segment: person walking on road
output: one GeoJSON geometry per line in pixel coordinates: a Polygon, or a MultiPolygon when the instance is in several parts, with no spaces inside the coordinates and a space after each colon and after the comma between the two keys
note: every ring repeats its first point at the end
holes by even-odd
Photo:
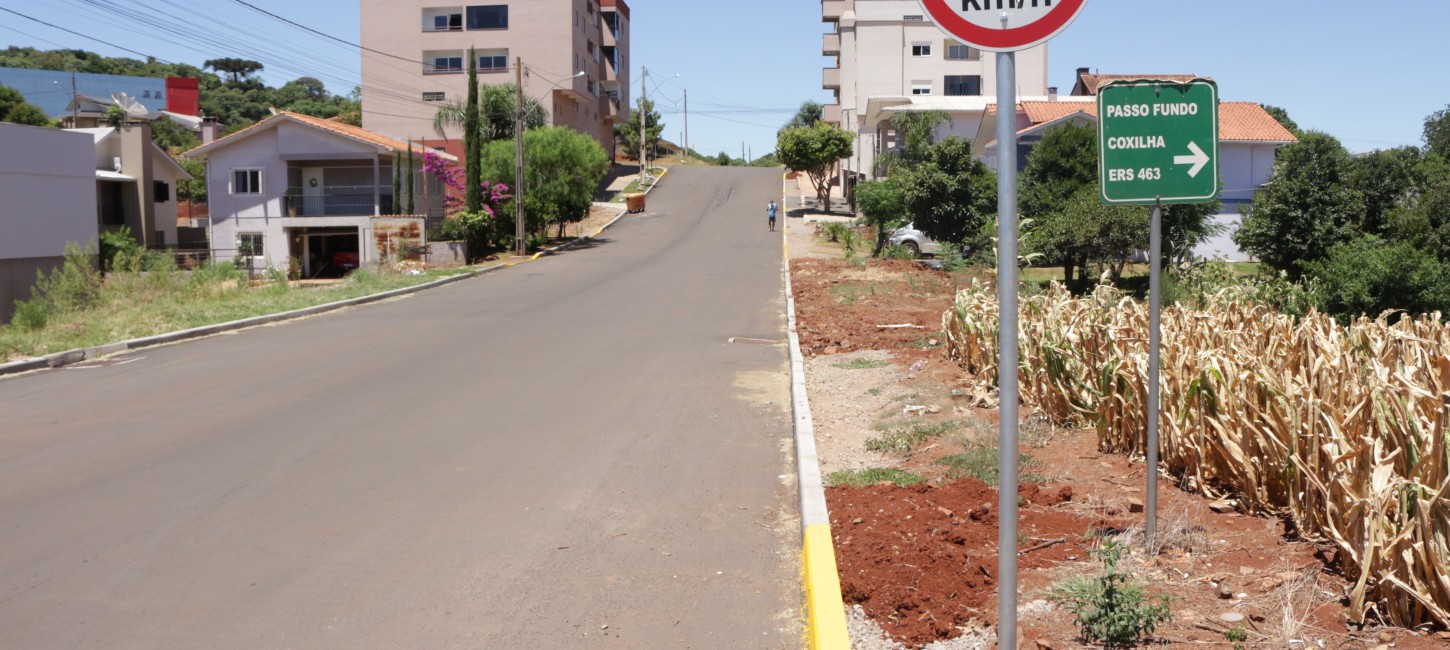
{"type": "Polygon", "coordinates": [[[772,199],[768,205],[767,211],[768,215],[769,228],[772,233],[775,229],[777,213],[777,205],[772,199]]]}

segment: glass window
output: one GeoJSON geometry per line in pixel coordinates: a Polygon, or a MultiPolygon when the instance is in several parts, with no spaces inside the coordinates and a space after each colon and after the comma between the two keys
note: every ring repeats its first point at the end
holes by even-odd
{"type": "Polygon", "coordinates": [[[171,198],[170,187],[168,183],[161,181],[153,181],[153,202],[162,203],[169,202],[171,198]]]}
{"type": "Polygon", "coordinates": [[[944,77],[944,94],[950,96],[976,96],[981,95],[981,77],[977,75],[949,75],[944,77]]]}
{"type": "Polygon", "coordinates": [[[946,47],[946,60],[978,60],[980,56],[978,51],[966,45],[960,44],[948,44],[946,47]]]}
{"type": "Polygon", "coordinates": [[[500,54],[492,54],[480,55],[479,60],[478,67],[480,71],[500,71],[508,69],[508,57],[507,52],[500,54]]]}
{"type": "Polygon", "coordinates": [[[911,95],[932,95],[932,88],[930,84],[919,84],[913,83],[911,90],[911,95]]]}
{"type": "Polygon", "coordinates": [[[916,43],[912,45],[912,56],[917,57],[931,57],[931,45],[928,43],[916,43]]]}
{"type": "Polygon", "coordinates": [[[508,5],[484,5],[467,7],[467,28],[471,30],[486,29],[506,29],[508,25],[508,5]]]}
{"type": "Polygon", "coordinates": [[[260,177],[261,173],[261,169],[234,169],[233,176],[232,194],[236,195],[249,194],[261,194],[261,188],[260,177]]]}
{"type": "Polygon", "coordinates": [[[238,233],[237,238],[237,244],[238,254],[242,256],[264,256],[264,251],[263,244],[264,238],[262,233],[238,233]]]}

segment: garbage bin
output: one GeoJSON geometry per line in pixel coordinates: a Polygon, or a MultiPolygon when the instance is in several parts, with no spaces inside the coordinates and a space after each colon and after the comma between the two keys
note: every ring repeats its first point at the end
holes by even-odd
{"type": "Polygon", "coordinates": [[[643,212],[645,209],[645,194],[641,193],[626,194],[627,211],[631,213],[643,212]]]}

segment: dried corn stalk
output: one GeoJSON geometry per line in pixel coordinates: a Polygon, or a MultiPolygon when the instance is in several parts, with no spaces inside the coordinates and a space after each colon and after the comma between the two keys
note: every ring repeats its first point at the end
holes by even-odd
{"type": "MultiPolygon", "coordinates": [[[[1187,488],[1211,497],[1235,496],[1250,512],[1289,516],[1302,534],[1335,545],[1343,572],[1354,581],[1350,595],[1353,614],[1359,621],[1373,611],[1393,625],[1450,624],[1450,345],[1450,330],[1437,314],[1398,320],[1360,318],[1346,328],[1321,313],[1295,318],[1221,295],[1202,311],[1167,307],[1162,315],[1160,454],[1165,467],[1187,488]]],[[[1095,425],[1102,449],[1129,454],[1145,453],[1148,315],[1146,307],[1105,286],[1080,299],[1055,286],[1045,294],[1022,300],[1020,324],[1020,376],[1023,398],[1061,422],[1095,425]]],[[[962,291],[943,319],[949,354],[973,374],[996,377],[998,316],[995,296],[980,285],[962,291]]]]}

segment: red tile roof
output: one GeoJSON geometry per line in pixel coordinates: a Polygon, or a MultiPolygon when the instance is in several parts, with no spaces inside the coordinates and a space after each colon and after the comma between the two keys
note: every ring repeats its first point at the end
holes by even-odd
{"type": "MultiPolygon", "coordinates": [[[[1251,102],[1219,102],[1220,141],[1269,142],[1294,142],[1298,139],[1258,104],[1251,102]]],[[[1073,99],[1056,101],[1028,101],[1019,103],[1019,111],[1026,115],[1033,125],[1037,125],[1063,118],[1078,112],[1083,112],[1096,117],[1096,100],[1084,101],[1073,99]]],[[[995,105],[988,105],[987,116],[995,115],[995,105]]]]}
{"type": "Polygon", "coordinates": [[[1198,75],[1188,74],[1163,74],[1159,75],[1147,74],[1082,74],[1079,78],[1081,84],[1090,95],[1095,96],[1102,85],[1116,81],[1132,81],[1146,79],[1180,82],[1186,82],[1204,78],[1198,75]]]}
{"type": "MultiPolygon", "coordinates": [[[[335,121],[292,112],[282,111],[248,127],[181,155],[187,156],[202,149],[210,148],[268,126],[278,119],[284,119],[299,122],[355,140],[395,151],[404,151],[409,148],[409,144],[361,128],[335,121]]],[[[430,152],[439,153],[414,141],[411,149],[420,154],[430,152]]],[[[447,154],[439,154],[449,158],[447,154]]]]}

